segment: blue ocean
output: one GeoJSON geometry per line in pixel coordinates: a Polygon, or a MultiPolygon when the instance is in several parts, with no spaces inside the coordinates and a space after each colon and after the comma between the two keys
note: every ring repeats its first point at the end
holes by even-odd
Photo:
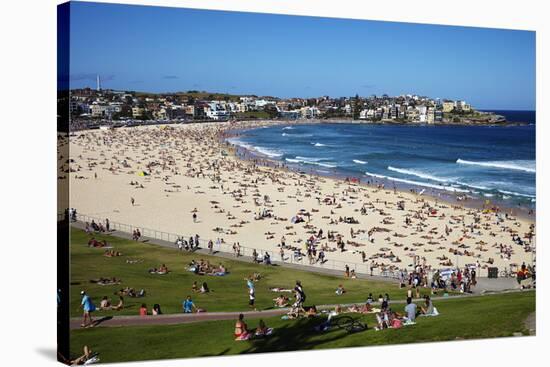
{"type": "Polygon", "coordinates": [[[528,124],[499,126],[424,126],[380,125],[341,123],[311,124],[287,126],[281,125],[244,131],[238,136],[229,139],[230,142],[299,170],[327,175],[358,178],[363,182],[382,182],[389,186],[413,188],[431,193],[435,192],[466,196],[500,202],[509,206],[535,207],[536,173],[535,113],[531,111],[494,111],[507,117],[508,121],[526,122],[528,124]]]}

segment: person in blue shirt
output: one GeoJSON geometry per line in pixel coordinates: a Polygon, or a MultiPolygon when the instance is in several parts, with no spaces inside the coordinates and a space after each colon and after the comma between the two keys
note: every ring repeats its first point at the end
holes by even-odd
{"type": "Polygon", "coordinates": [[[248,287],[250,291],[251,288],[253,291],[255,286],[253,281],[251,277],[248,278],[246,278],[247,283],[247,287],[248,287]]]}
{"type": "Polygon", "coordinates": [[[97,309],[96,308],[91,299],[86,293],[85,291],[81,291],[82,298],[80,307],[83,309],[83,322],[80,326],[85,327],[93,325],[93,320],[91,314],[93,312],[97,309]]]}
{"type": "Polygon", "coordinates": [[[194,309],[195,311],[196,309],[196,307],[191,298],[191,296],[187,296],[186,300],[182,303],[183,307],[183,312],[186,313],[192,313],[194,309]]]}

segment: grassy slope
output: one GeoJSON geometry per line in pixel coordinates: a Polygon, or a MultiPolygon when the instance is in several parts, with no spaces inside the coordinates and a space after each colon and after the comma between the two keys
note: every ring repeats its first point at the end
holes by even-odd
{"type": "Polygon", "coordinates": [[[271,287],[293,287],[296,280],[301,280],[306,290],[308,304],[329,304],[359,302],[364,302],[370,292],[376,297],[387,292],[392,299],[404,299],[406,292],[393,283],[365,280],[354,280],[273,266],[271,267],[183,252],[154,245],[138,243],[109,236],[94,236],[98,239],[105,239],[124,256],[111,258],[103,256],[103,249],[88,248],[87,243],[90,236],[83,231],[73,228],[71,234],[71,304],[72,316],[81,316],[79,290],[86,289],[97,306],[103,296],[109,296],[114,303],[119,298],[113,295],[116,290],[128,286],[138,289],[144,288],[148,294],[143,298],[133,298],[125,297],[126,309],[118,312],[113,311],[97,312],[95,315],[138,314],[139,304],[146,303],[150,309],[154,303],[159,303],[164,313],[181,312],[181,301],[191,293],[197,306],[210,311],[236,311],[248,309],[248,295],[244,278],[254,272],[260,272],[265,277],[256,284],[256,301],[258,309],[265,309],[273,307],[272,299],[277,295],[267,289],[271,287]],[[193,258],[197,260],[201,258],[207,259],[216,264],[223,262],[231,273],[225,277],[197,276],[187,270],[187,265],[193,258]],[[90,279],[113,276],[123,280],[121,285],[101,286],[89,283],[90,279]],[[190,289],[194,280],[199,284],[206,281],[212,291],[210,294],[192,294],[190,289]],[[166,275],[150,275],[147,270],[152,267],[157,267],[164,262],[172,272],[166,275]],[[336,296],[334,291],[340,283],[349,291],[341,296],[336,296]],[[126,264],[128,258],[139,258],[145,261],[138,264],[126,264]]]}
{"type": "MultiPolygon", "coordinates": [[[[320,323],[321,319],[284,320],[273,318],[265,320],[268,326],[276,328],[275,333],[266,340],[235,342],[232,337],[234,321],[218,321],[169,326],[127,327],[89,329],[72,331],[72,354],[78,354],[84,345],[90,345],[94,351],[98,351],[102,362],[108,362],[221,355],[233,354],[362,346],[437,341],[510,336],[514,332],[525,332],[523,321],[527,315],[535,310],[535,292],[526,292],[471,298],[450,299],[435,303],[442,315],[432,318],[420,318],[416,325],[394,330],[375,331],[371,329],[361,333],[349,334],[340,330],[334,330],[321,334],[312,331],[312,327],[320,323]]],[[[374,323],[374,315],[358,316],[371,327],[374,323]]],[[[257,325],[257,320],[246,320],[251,327],[257,325]]],[[[396,305],[396,309],[400,309],[403,305],[396,305]]]]}

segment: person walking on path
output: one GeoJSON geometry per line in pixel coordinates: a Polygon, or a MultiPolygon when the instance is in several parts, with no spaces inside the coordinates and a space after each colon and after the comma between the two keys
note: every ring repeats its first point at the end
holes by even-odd
{"type": "Polygon", "coordinates": [[[91,299],[86,293],[85,291],[81,291],[82,298],[80,307],[83,309],[83,322],[80,326],[85,327],[91,326],[93,325],[93,321],[91,313],[95,311],[97,309],[96,308],[91,299]]]}
{"type": "Polygon", "coordinates": [[[132,196],[130,200],[131,201],[131,205],[134,206],[135,202],[135,200],[132,196]]]}

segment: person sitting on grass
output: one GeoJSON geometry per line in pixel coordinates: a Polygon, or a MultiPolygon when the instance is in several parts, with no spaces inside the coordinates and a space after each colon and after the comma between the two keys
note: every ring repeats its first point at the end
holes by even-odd
{"type": "Polygon", "coordinates": [[[215,268],[213,268],[209,275],[218,276],[223,276],[227,274],[227,270],[220,262],[219,267],[215,268]]]}
{"type": "Polygon", "coordinates": [[[407,304],[404,309],[406,315],[404,318],[405,322],[414,323],[416,319],[417,313],[417,306],[416,304],[412,302],[412,298],[411,297],[407,297],[407,301],[406,299],[407,304]]]}
{"type": "Polygon", "coordinates": [[[145,291],[144,289],[141,289],[137,294],[134,289],[129,287],[127,287],[122,289],[121,289],[117,292],[115,292],[115,295],[124,296],[128,296],[134,298],[139,298],[144,297],[146,292],[145,291]]]}
{"type": "Polygon", "coordinates": [[[117,310],[115,311],[122,310],[124,307],[124,298],[121,296],[119,296],[119,301],[117,305],[110,308],[113,310],[117,310]]]}
{"type": "Polygon", "coordinates": [[[203,282],[203,283],[200,289],[200,293],[209,293],[210,291],[206,282],[203,282]]]}
{"type": "Polygon", "coordinates": [[[260,319],[258,327],[256,329],[255,336],[260,337],[268,336],[272,334],[273,330],[272,328],[268,328],[265,323],[262,319],[260,319]]]}
{"type": "Polygon", "coordinates": [[[183,307],[183,312],[186,313],[191,313],[195,310],[196,312],[197,308],[192,300],[190,295],[188,295],[185,301],[182,303],[183,307]]]}
{"type": "Polygon", "coordinates": [[[305,313],[305,317],[309,318],[314,317],[317,315],[317,309],[315,305],[313,305],[309,307],[304,307],[305,313]]]}
{"type": "Polygon", "coordinates": [[[287,306],[289,301],[288,297],[285,296],[281,294],[276,298],[272,300],[275,302],[275,307],[285,307],[287,306]]]}
{"type": "Polygon", "coordinates": [[[163,264],[158,268],[152,268],[147,271],[151,274],[166,275],[169,271],[165,264],[163,264]]]}
{"type": "Polygon", "coordinates": [[[385,309],[387,310],[383,310],[375,315],[377,320],[377,330],[382,330],[387,328],[390,327],[390,314],[389,310],[385,309]]]}
{"type": "Polygon", "coordinates": [[[434,306],[432,301],[428,295],[427,295],[423,298],[425,298],[425,302],[424,306],[421,306],[421,314],[424,316],[437,316],[438,314],[437,310],[434,306]]]}
{"type": "Polygon", "coordinates": [[[246,340],[250,338],[250,333],[245,322],[244,321],[244,314],[240,313],[237,321],[235,325],[234,336],[235,336],[235,340],[246,340]]]}
{"type": "Polygon", "coordinates": [[[351,306],[348,308],[348,312],[361,313],[368,313],[372,312],[373,308],[372,307],[369,303],[365,303],[364,305],[359,305],[355,304],[351,306]]]}
{"type": "Polygon", "coordinates": [[[161,309],[159,304],[154,304],[152,311],[152,315],[161,315],[162,313],[161,309]]]}
{"type": "Polygon", "coordinates": [[[100,304],[100,310],[109,310],[113,307],[112,306],[110,299],[106,296],[104,296],[101,301],[100,304]]]}
{"type": "Polygon", "coordinates": [[[109,257],[113,257],[122,256],[122,253],[114,250],[110,250],[108,249],[104,252],[104,256],[109,257]]]}
{"type": "Polygon", "coordinates": [[[338,295],[344,295],[342,294],[346,293],[346,291],[342,285],[341,283],[337,288],[335,292],[338,295]]]}
{"type": "Polygon", "coordinates": [[[142,303],[142,304],[139,310],[139,315],[142,316],[147,316],[148,312],[147,307],[145,303],[142,303]]]}
{"type": "Polygon", "coordinates": [[[198,289],[197,281],[194,281],[192,285],[192,292],[195,293],[199,292],[199,287],[198,289]]]}
{"type": "Polygon", "coordinates": [[[121,280],[114,277],[110,278],[105,278],[101,277],[97,279],[92,279],[91,278],[90,283],[92,283],[100,285],[113,285],[120,284],[121,282],[121,280]]]}

